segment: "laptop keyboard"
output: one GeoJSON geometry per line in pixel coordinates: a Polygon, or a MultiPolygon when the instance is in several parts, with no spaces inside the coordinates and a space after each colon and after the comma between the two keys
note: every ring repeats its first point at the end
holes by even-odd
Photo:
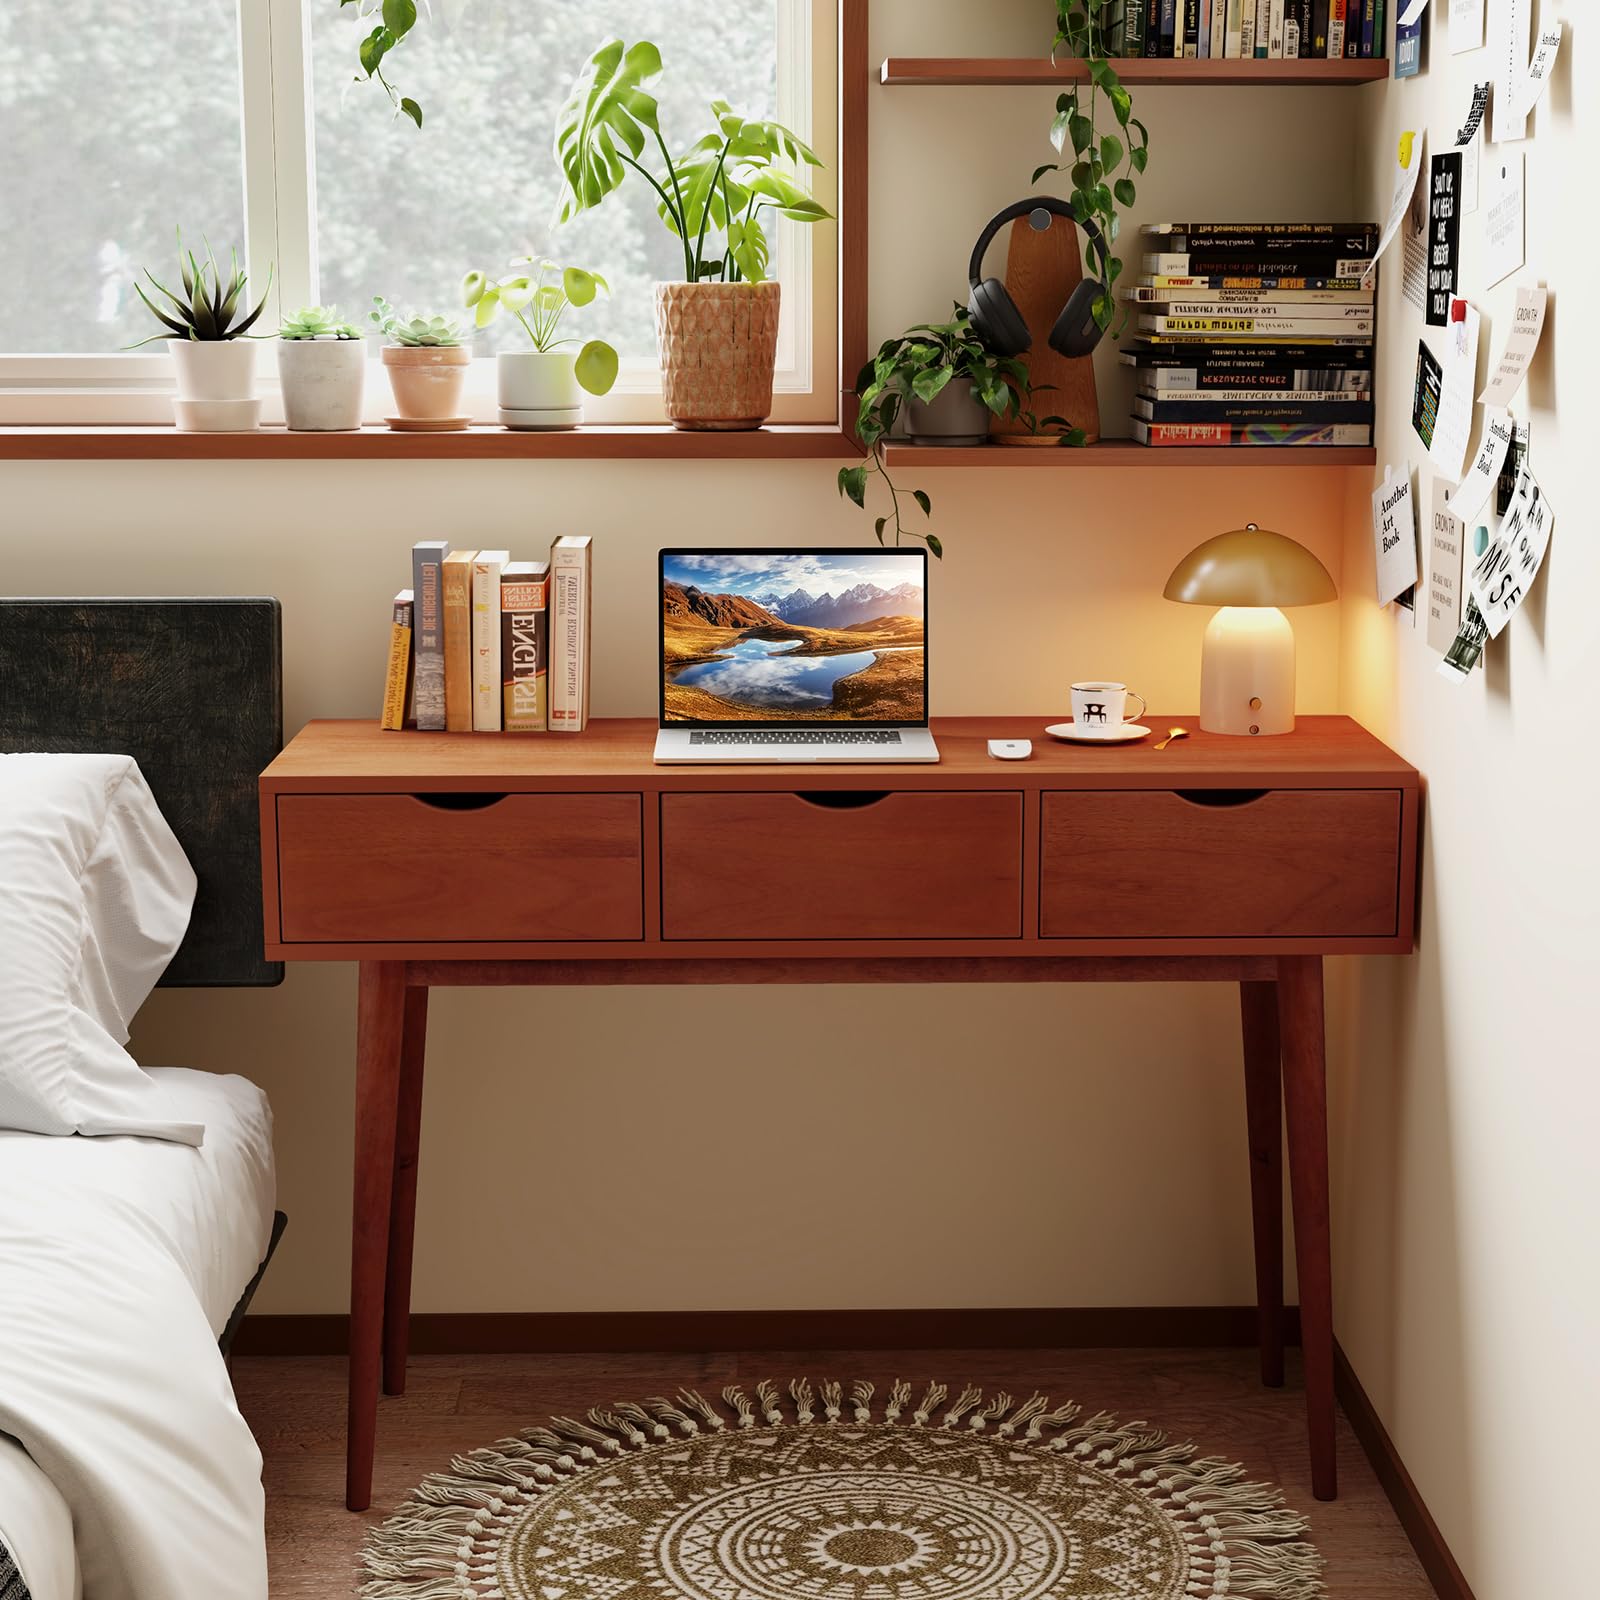
{"type": "Polygon", "coordinates": [[[893,730],[842,729],[836,730],[743,731],[739,730],[695,731],[690,734],[690,746],[848,745],[897,746],[902,742],[900,732],[893,730]]]}

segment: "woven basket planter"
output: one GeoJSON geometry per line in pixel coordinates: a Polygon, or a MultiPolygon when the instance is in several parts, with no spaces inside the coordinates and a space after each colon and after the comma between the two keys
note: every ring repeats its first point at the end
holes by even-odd
{"type": "Polygon", "coordinates": [[[656,284],[656,318],[665,410],[674,427],[687,430],[749,430],[761,427],[771,410],[781,294],[779,283],[679,283],[656,284]]]}

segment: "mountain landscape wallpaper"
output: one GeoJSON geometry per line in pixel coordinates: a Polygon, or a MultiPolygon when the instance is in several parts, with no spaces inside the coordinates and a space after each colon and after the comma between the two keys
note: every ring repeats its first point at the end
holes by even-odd
{"type": "Polygon", "coordinates": [[[865,551],[844,553],[768,553],[670,552],[663,555],[663,657],[665,721],[673,722],[800,721],[919,722],[925,719],[925,563],[920,551],[865,551]]]}

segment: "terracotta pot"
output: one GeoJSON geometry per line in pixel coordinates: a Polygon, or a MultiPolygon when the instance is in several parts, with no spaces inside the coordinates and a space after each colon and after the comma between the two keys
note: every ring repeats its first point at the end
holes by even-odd
{"type": "Polygon", "coordinates": [[[399,416],[403,420],[440,423],[458,419],[461,427],[467,426],[467,419],[461,415],[461,400],[467,368],[472,358],[468,346],[419,346],[387,345],[381,350],[399,416]]]}
{"type": "Polygon", "coordinates": [[[656,318],[666,416],[676,428],[688,430],[748,430],[760,427],[771,411],[781,293],[778,282],[755,283],[660,283],[656,285],[656,318]]]}

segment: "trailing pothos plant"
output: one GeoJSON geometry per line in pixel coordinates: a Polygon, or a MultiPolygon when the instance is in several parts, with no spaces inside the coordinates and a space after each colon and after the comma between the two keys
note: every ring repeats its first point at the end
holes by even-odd
{"type": "Polygon", "coordinates": [[[970,380],[973,394],[997,417],[1015,414],[1028,390],[1027,366],[1018,359],[997,356],[987,348],[972,327],[967,310],[957,304],[952,321],[937,325],[918,325],[885,342],[857,378],[858,411],[856,431],[868,454],[859,465],[839,469],[838,492],[864,510],[870,475],[880,476],[890,495],[890,512],[875,519],[874,532],[881,545],[891,524],[897,545],[906,537],[923,540],[936,558],[943,558],[938,536],[904,525],[901,493],[908,493],[925,517],[931,516],[931,497],[921,489],[901,491],[885,469],[884,444],[907,402],[932,403],[953,381],[970,380]]]}
{"type": "Polygon", "coordinates": [[[1085,247],[1086,265],[1104,286],[1092,309],[1101,330],[1121,331],[1114,290],[1124,264],[1113,250],[1120,230],[1119,208],[1132,208],[1138,193],[1133,174],[1144,174],[1148,160],[1148,129],[1132,114],[1133,100],[1108,58],[1120,53],[1110,47],[1113,11],[1120,27],[1121,0],[1057,0],[1058,22],[1051,60],[1064,52],[1086,62],[1087,83],[1075,84],[1058,97],[1050,135],[1052,146],[1064,156],[1070,146],[1072,161],[1042,164],[1033,174],[1033,183],[1047,174],[1066,171],[1073,187],[1067,200],[1077,221],[1095,223],[1105,240],[1106,260],[1103,268],[1092,240],[1085,247]]]}
{"type": "Polygon", "coordinates": [[[359,19],[377,18],[375,25],[359,42],[358,57],[362,80],[375,80],[381,85],[395,109],[396,116],[405,115],[420,129],[423,121],[422,108],[413,98],[401,95],[384,74],[382,66],[385,57],[395,49],[416,24],[418,13],[416,0],[337,0],[341,11],[347,5],[355,4],[359,19]]]}

